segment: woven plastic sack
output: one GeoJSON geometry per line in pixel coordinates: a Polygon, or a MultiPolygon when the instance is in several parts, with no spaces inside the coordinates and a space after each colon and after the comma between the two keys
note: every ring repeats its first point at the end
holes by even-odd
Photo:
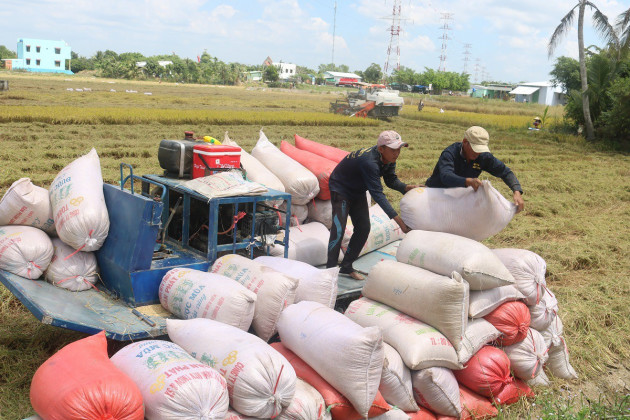
{"type": "Polygon", "coordinates": [[[296,290],[298,286],[298,280],[242,256],[234,254],[229,254],[216,260],[209,271],[228,277],[238,282],[257,295],[252,325],[257,335],[266,342],[277,332],[277,322],[283,309],[294,302],[296,290]]]}
{"type": "Polygon", "coordinates": [[[172,420],[181,419],[192,420],[201,418],[218,420],[226,417],[229,402],[226,382],[216,370],[196,360],[177,344],[161,340],[148,340],[129,344],[117,352],[111,359],[114,365],[135,382],[142,393],[146,409],[146,418],[158,420],[172,420]]]}
{"type": "Polygon", "coordinates": [[[419,411],[413,412],[407,412],[405,413],[409,416],[409,420],[435,420],[436,418],[435,414],[434,414],[430,411],[424,407],[420,407],[419,411]]]}
{"type": "Polygon", "coordinates": [[[507,346],[522,341],[526,337],[529,331],[530,321],[530,315],[527,307],[523,302],[514,301],[505,303],[483,318],[489,322],[503,334],[497,339],[497,343],[503,346],[507,346]]]}
{"type": "Polygon", "coordinates": [[[362,290],[362,295],[370,299],[383,303],[435,328],[447,338],[456,350],[459,350],[468,319],[468,312],[469,292],[468,285],[458,273],[453,273],[452,277],[446,277],[414,266],[391,260],[385,260],[377,263],[370,271],[362,290]]]}
{"type": "MultiPolygon", "coordinates": [[[[363,297],[350,303],[345,313],[347,317],[364,327],[375,326],[381,328],[384,342],[396,349],[407,367],[414,370],[437,366],[455,369],[459,368],[457,353],[446,337],[436,329],[422,322],[384,304],[365,297],[363,297]]],[[[399,405],[391,401],[386,400],[394,405],[399,405]]],[[[406,408],[402,408],[406,411],[414,411],[406,408]]]]}
{"type": "MultiPolygon", "coordinates": [[[[313,386],[323,397],[327,408],[332,415],[333,420],[359,420],[366,417],[358,413],[347,398],[331,385],[318,373],[293,352],[287,348],[280,342],[277,342],[270,345],[283,355],[291,364],[294,368],[298,377],[313,386]]],[[[378,392],[369,409],[368,417],[372,418],[387,412],[391,408],[383,398],[380,392],[378,392]]]]}
{"type": "Polygon", "coordinates": [[[547,328],[543,330],[539,330],[545,341],[547,348],[554,346],[559,346],[563,343],[564,337],[563,339],[564,328],[563,324],[559,316],[556,316],[547,328]]]}
{"type": "Polygon", "coordinates": [[[329,186],[329,179],[332,172],[337,165],[337,162],[327,159],[309,151],[299,149],[285,141],[281,141],[280,150],[287,155],[302,165],[314,174],[318,180],[319,184],[319,191],[317,198],[324,200],[329,200],[331,197],[329,186]]]}
{"type": "MultiPolygon", "coordinates": [[[[359,255],[364,255],[370,252],[381,248],[390,243],[403,239],[405,235],[395,221],[389,218],[377,203],[369,208],[370,220],[371,226],[369,235],[359,255]]],[[[349,217],[342,241],[342,245],[341,249],[345,252],[349,244],[354,229],[350,218],[349,217]]]]}
{"type": "MultiPolygon", "coordinates": [[[[285,192],[284,186],[280,180],[268,169],[263,164],[250,154],[241,148],[240,163],[245,171],[248,180],[254,182],[264,185],[268,188],[281,192],[285,192]]],[[[237,143],[230,139],[227,132],[225,132],[224,139],[222,144],[230,146],[240,147],[237,143]]]]}
{"type": "Polygon", "coordinates": [[[30,389],[30,401],[33,408],[43,419],[58,420],[109,419],[114,420],[144,420],[143,397],[136,384],[110,361],[107,354],[107,343],[104,331],[95,335],[74,342],[65,346],[41,365],[34,374],[30,389]]]}
{"type": "Polygon", "coordinates": [[[515,376],[526,381],[535,377],[543,367],[548,358],[548,351],[543,336],[537,331],[530,328],[527,337],[523,340],[519,342],[503,348],[505,352],[510,360],[510,364],[515,376]]]}
{"type": "Polygon", "coordinates": [[[460,420],[480,420],[493,418],[498,415],[498,411],[487,398],[477,394],[463,386],[460,385],[459,389],[460,391],[460,398],[462,409],[460,420]]]}
{"type": "Polygon", "coordinates": [[[332,205],[330,200],[322,200],[316,199],[308,203],[307,207],[308,211],[308,218],[313,221],[321,223],[329,230],[332,228],[332,205]]]}
{"type": "Polygon", "coordinates": [[[494,326],[484,319],[473,319],[468,322],[462,341],[462,345],[457,354],[459,359],[459,363],[463,365],[467,363],[473,355],[477,353],[481,348],[497,339],[501,334],[494,326]]]}
{"type": "Polygon", "coordinates": [[[459,417],[462,410],[458,383],[452,371],[448,369],[440,367],[434,367],[412,372],[412,379],[414,395],[418,404],[430,410],[439,415],[443,415],[460,418],[459,417]]]}
{"type": "Polygon", "coordinates": [[[510,361],[505,352],[495,347],[489,346],[484,346],[470,359],[462,370],[453,371],[458,382],[467,387],[474,392],[480,395],[491,398],[499,395],[505,385],[514,381],[510,375],[510,361]]]}
{"type": "Polygon", "coordinates": [[[54,254],[53,244],[47,234],[43,230],[28,226],[15,226],[12,225],[0,227],[0,268],[19,276],[31,279],[38,279],[48,267],[54,254]]]}
{"type": "Polygon", "coordinates": [[[414,398],[411,377],[411,371],[403,362],[401,357],[396,349],[384,342],[384,363],[379,388],[380,392],[388,403],[402,410],[416,412],[419,408],[414,398]]]}
{"type": "Polygon", "coordinates": [[[285,408],[277,418],[279,420],[330,420],[332,417],[328,411],[324,400],[321,394],[312,386],[303,380],[298,378],[296,385],[296,390],[293,398],[289,406],[285,408]]]}
{"type": "Polygon", "coordinates": [[[374,417],[372,417],[372,419],[379,420],[410,420],[410,416],[408,414],[397,407],[393,407],[392,409],[381,415],[374,417]]]}
{"type": "Polygon", "coordinates": [[[529,306],[529,308],[531,319],[530,326],[535,329],[540,331],[546,329],[553,321],[556,318],[558,310],[558,302],[554,294],[547,288],[545,293],[541,298],[537,305],[529,306]]]}
{"type": "Polygon", "coordinates": [[[533,398],[534,394],[533,392],[525,382],[517,378],[513,378],[512,382],[505,385],[499,394],[495,396],[492,400],[495,404],[500,405],[508,405],[513,404],[519,401],[522,397],[533,398]]]}
{"type": "Polygon", "coordinates": [[[6,192],[0,201],[0,226],[11,225],[24,225],[38,228],[43,230],[50,235],[56,235],[56,230],[54,224],[53,215],[48,190],[34,185],[29,178],[21,178],[13,183],[6,192]]]}
{"type": "Polygon", "coordinates": [[[361,416],[366,416],[376,396],[382,372],[384,356],[381,330],[376,327],[364,328],[332,309],[315,302],[303,301],[288,307],[282,312],[278,325],[278,330],[282,343],[313,368],[328,382],[346,397],[361,416]]]}
{"type": "Polygon", "coordinates": [[[226,380],[231,406],[240,413],[260,418],[272,418],[278,416],[282,410],[289,405],[295,392],[296,380],[295,371],[285,358],[260,338],[234,327],[213,320],[199,318],[190,320],[179,320],[167,319],[167,331],[170,339],[198,360],[217,369],[226,380]]]}
{"type": "Polygon", "coordinates": [[[478,242],[467,238],[446,233],[414,230],[406,235],[399,246],[396,257],[398,261],[417,266],[444,275],[448,275],[455,270],[470,284],[470,290],[484,290],[513,284],[514,280],[511,274],[489,248],[478,242]]]}
{"type": "Polygon", "coordinates": [[[160,284],[158,293],[161,305],[180,319],[204,318],[212,319],[238,328],[247,331],[251,325],[255,310],[256,294],[240,284],[227,277],[220,275],[187,268],[175,268],[168,271],[160,284]]]}
{"type": "MultiPolygon", "coordinates": [[[[308,216],[308,205],[303,205],[295,204],[291,203],[291,211],[290,226],[295,226],[302,225],[308,216]]],[[[286,212],[286,202],[283,202],[278,208],[281,210],[286,212]]],[[[282,212],[279,218],[281,227],[284,222],[284,215],[282,212]]]]}
{"type": "Polygon", "coordinates": [[[61,170],[52,183],[49,189],[50,198],[56,230],[59,237],[63,242],[78,250],[86,251],[94,251],[100,249],[108,235],[109,227],[109,218],[103,192],[103,182],[99,157],[94,148],[89,153],[77,159],[61,170]]]}
{"type": "Polygon", "coordinates": [[[445,232],[479,241],[484,240],[502,231],[509,223],[516,213],[516,206],[505,198],[491,185],[490,181],[484,180],[480,188],[476,191],[471,188],[432,188],[420,187],[412,190],[405,194],[400,203],[400,215],[404,222],[412,229],[441,232],[445,232]]]}
{"type": "Polygon", "coordinates": [[[511,273],[515,281],[514,286],[522,292],[525,297],[525,303],[530,306],[537,304],[545,292],[546,282],[545,278],[546,268],[546,264],[545,260],[533,252],[522,249],[505,248],[501,249],[493,249],[492,251],[501,261],[511,273]]]}
{"type": "Polygon", "coordinates": [[[334,309],[337,296],[339,267],[324,269],[319,269],[303,262],[276,257],[268,256],[263,256],[255,259],[255,261],[278,271],[296,279],[299,281],[295,297],[295,303],[306,300],[314,301],[334,309]]]}
{"type": "Polygon", "coordinates": [[[261,129],[259,139],[251,154],[262,163],[268,169],[278,177],[285,187],[285,191],[292,196],[292,204],[298,204],[305,205],[319,193],[319,182],[315,175],[295,160],[286,155],[270,142],[261,129]]]}
{"type": "Polygon", "coordinates": [[[579,377],[569,361],[569,354],[568,347],[563,337],[560,344],[554,344],[549,348],[547,364],[546,365],[551,373],[556,377],[564,379],[576,379],[579,377]]]}
{"type": "Polygon", "coordinates": [[[524,296],[517,288],[511,285],[485,290],[475,291],[470,291],[469,316],[471,318],[481,318],[491,312],[503,303],[510,301],[522,300],[524,296]]]}
{"type": "Polygon", "coordinates": [[[299,149],[309,151],[327,159],[331,160],[338,163],[347,155],[350,153],[348,152],[332,146],[316,142],[299,136],[300,135],[294,134],[295,142],[295,146],[299,149]]]}
{"type": "Polygon", "coordinates": [[[96,257],[93,252],[78,252],[73,248],[67,245],[57,238],[53,238],[52,242],[54,254],[45,272],[45,279],[49,282],[59,287],[73,291],[79,291],[91,289],[98,279],[98,269],[96,257]]]}
{"type": "Polygon", "coordinates": [[[183,182],[183,186],[200,194],[209,199],[224,197],[261,195],[268,192],[268,188],[261,184],[245,180],[242,173],[236,170],[233,170],[225,172],[221,172],[183,182]]]}
{"type": "Polygon", "coordinates": [[[533,378],[526,381],[527,385],[531,387],[536,386],[549,386],[550,383],[548,378],[543,369],[541,369],[537,375],[533,378]]]}
{"type": "MultiPolygon", "coordinates": [[[[290,227],[289,246],[288,258],[292,260],[300,261],[314,266],[325,265],[327,261],[328,244],[330,236],[330,232],[323,224],[316,222],[313,222],[290,227]]],[[[275,256],[284,256],[284,246],[280,245],[275,245],[270,248],[270,255],[275,256]]]]}
{"type": "Polygon", "coordinates": [[[226,416],[224,420],[259,420],[253,417],[247,416],[246,416],[237,412],[237,411],[230,407],[231,408],[228,408],[226,416]]]}

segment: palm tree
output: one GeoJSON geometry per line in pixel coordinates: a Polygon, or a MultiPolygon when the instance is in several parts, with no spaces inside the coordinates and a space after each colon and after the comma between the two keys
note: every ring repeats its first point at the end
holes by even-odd
{"type": "Polygon", "coordinates": [[[587,140],[592,141],[594,138],[594,129],[589,107],[588,86],[583,32],[584,26],[584,14],[586,6],[594,11],[593,18],[594,28],[609,41],[618,43],[615,31],[608,21],[608,18],[591,2],[587,0],[578,0],[578,3],[564,16],[552,35],[548,45],[548,54],[550,58],[563,36],[567,34],[573,23],[577,8],[578,12],[578,36],[579,62],[581,85],[581,92],[587,140]]]}
{"type": "Polygon", "coordinates": [[[620,44],[622,52],[630,50],[630,8],[619,15],[616,25],[620,40],[620,44]]]}

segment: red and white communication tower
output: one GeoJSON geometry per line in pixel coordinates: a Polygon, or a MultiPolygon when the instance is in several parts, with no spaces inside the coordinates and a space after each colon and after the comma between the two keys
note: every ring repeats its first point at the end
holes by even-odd
{"type": "Polygon", "coordinates": [[[395,50],[396,58],[396,64],[393,70],[399,70],[400,66],[400,54],[399,37],[401,30],[401,0],[394,0],[393,10],[391,19],[392,23],[389,30],[391,35],[390,37],[390,41],[387,52],[387,59],[384,66],[384,74],[387,74],[390,67],[390,63],[392,52],[392,50],[395,50]]]}

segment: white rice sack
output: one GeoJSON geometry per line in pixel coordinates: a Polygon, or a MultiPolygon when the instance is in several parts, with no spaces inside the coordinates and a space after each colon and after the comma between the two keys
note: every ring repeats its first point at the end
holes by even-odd
{"type": "MultiPolygon", "coordinates": [[[[290,225],[295,226],[302,225],[308,216],[308,205],[303,205],[291,203],[291,212],[290,225]]],[[[279,206],[279,210],[286,211],[286,202],[284,202],[279,206]]],[[[283,219],[281,223],[285,223],[283,219]]],[[[284,216],[284,214],[281,215],[284,216]]]]}
{"type": "Polygon", "coordinates": [[[81,251],[94,251],[100,249],[108,235],[109,227],[109,218],[103,192],[103,182],[99,158],[94,148],[89,153],[77,159],[60,171],[53,181],[49,189],[50,198],[56,230],[59,237],[63,242],[81,251]]]}
{"type": "Polygon", "coordinates": [[[325,402],[321,394],[313,387],[306,382],[298,378],[296,384],[295,394],[289,406],[285,408],[282,412],[276,419],[281,420],[330,420],[331,416],[327,409],[325,402]]]}
{"type": "Polygon", "coordinates": [[[410,369],[404,364],[402,359],[396,349],[384,342],[384,362],[379,389],[384,399],[391,405],[395,406],[404,411],[418,411],[419,408],[414,398],[410,369]]]}
{"type": "Polygon", "coordinates": [[[33,184],[29,178],[21,178],[13,183],[4,195],[0,201],[0,226],[11,225],[23,225],[35,227],[43,230],[50,235],[56,235],[50,198],[47,190],[33,184]]]}
{"type": "Polygon", "coordinates": [[[297,379],[294,369],[284,357],[260,338],[234,327],[209,319],[198,318],[190,320],[182,320],[166,319],[168,337],[198,360],[217,369],[227,382],[231,406],[240,413],[259,418],[270,418],[275,417],[290,404],[294,394],[297,379]]]}
{"type": "Polygon", "coordinates": [[[540,333],[530,327],[527,337],[522,341],[503,348],[509,359],[511,368],[515,376],[521,379],[526,380],[534,378],[539,372],[547,361],[548,355],[544,339],[540,333]]]}
{"type": "Polygon", "coordinates": [[[546,366],[553,375],[559,378],[566,379],[577,379],[578,375],[572,366],[569,361],[569,350],[563,338],[560,345],[553,345],[549,348],[548,359],[546,366]]]}
{"type": "Polygon", "coordinates": [[[270,256],[262,256],[255,259],[255,261],[298,280],[299,281],[295,297],[295,303],[305,300],[315,301],[334,309],[337,296],[339,267],[324,269],[319,269],[306,263],[299,261],[270,256]]]}
{"type": "Polygon", "coordinates": [[[224,420],[259,420],[253,417],[247,416],[246,416],[237,412],[237,411],[230,407],[227,412],[226,416],[224,420]]]}
{"type": "Polygon", "coordinates": [[[455,349],[459,350],[468,319],[469,286],[455,271],[450,278],[414,266],[391,260],[385,260],[377,263],[371,270],[362,291],[362,295],[373,300],[383,303],[435,328],[445,336],[455,349]]]}
{"type": "Polygon", "coordinates": [[[563,345],[563,337],[564,329],[563,324],[559,316],[556,315],[553,320],[546,329],[539,331],[543,337],[545,341],[547,348],[554,346],[558,346],[563,345]]]}
{"type": "Polygon", "coordinates": [[[28,226],[9,225],[0,227],[0,268],[19,276],[31,279],[38,279],[48,267],[54,254],[53,245],[48,235],[43,230],[28,226]]]}
{"type": "Polygon", "coordinates": [[[93,252],[78,252],[73,248],[67,245],[57,238],[53,238],[52,243],[54,250],[54,254],[50,263],[45,272],[45,279],[49,282],[59,287],[73,291],[81,291],[91,289],[98,279],[98,269],[96,257],[93,252]]]}
{"type": "Polygon", "coordinates": [[[378,420],[409,420],[410,418],[409,414],[402,410],[397,408],[398,407],[393,407],[393,408],[378,416],[374,417],[370,417],[371,419],[378,420]]]}
{"type": "Polygon", "coordinates": [[[365,297],[363,297],[350,303],[345,313],[347,317],[364,327],[374,326],[380,327],[383,333],[383,341],[396,349],[406,366],[410,369],[417,370],[429,367],[440,366],[455,369],[459,367],[457,354],[452,345],[443,334],[433,327],[422,322],[384,304],[365,297]]]}
{"type": "Polygon", "coordinates": [[[462,409],[461,407],[459,387],[456,379],[451,370],[441,367],[434,367],[412,372],[412,379],[414,395],[418,404],[432,411],[436,414],[459,418],[462,409]]]}
{"type": "Polygon", "coordinates": [[[332,205],[330,200],[324,200],[316,199],[311,201],[307,204],[308,212],[308,218],[311,220],[322,223],[329,231],[332,227],[332,205]]]}
{"type": "Polygon", "coordinates": [[[238,282],[257,295],[252,325],[257,335],[266,342],[277,332],[277,322],[283,309],[294,302],[296,290],[298,285],[298,280],[242,256],[234,254],[230,254],[217,259],[209,271],[228,277],[238,282]]]}
{"type": "MultiPolygon", "coordinates": [[[[368,238],[359,255],[363,255],[380,248],[390,243],[403,239],[405,235],[395,221],[389,218],[385,212],[376,204],[369,208],[371,226],[368,238]]],[[[353,233],[353,225],[349,217],[342,241],[342,251],[346,251],[353,233]]]]}
{"type": "Polygon", "coordinates": [[[400,205],[400,215],[404,222],[412,229],[450,233],[479,241],[486,239],[502,231],[516,214],[516,206],[503,197],[488,181],[484,180],[481,187],[476,191],[471,188],[432,188],[420,187],[407,192],[401,200],[400,205]]]}
{"type": "Polygon", "coordinates": [[[550,383],[548,378],[543,369],[541,369],[537,375],[533,378],[526,381],[527,385],[531,387],[536,386],[549,386],[550,383]]]}
{"type": "Polygon", "coordinates": [[[226,417],[229,402],[226,381],[216,370],[196,360],[177,344],[161,340],[148,340],[129,344],[110,357],[113,364],[133,380],[141,391],[143,398],[146,418],[151,420],[212,419],[221,420],[226,417]]]}
{"type": "Polygon", "coordinates": [[[471,239],[446,233],[414,230],[407,234],[400,244],[396,257],[398,261],[417,266],[445,276],[456,270],[470,285],[470,290],[484,290],[506,285],[514,285],[514,279],[508,270],[493,252],[483,244],[471,239]]]}
{"type": "Polygon", "coordinates": [[[501,249],[493,249],[492,251],[501,261],[511,273],[515,281],[515,287],[521,291],[525,297],[525,303],[528,305],[536,305],[545,292],[546,282],[545,278],[546,270],[546,263],[544,259],[535,253],[528,250],[507,248],[501,249]]]}
{"type": "Polygon", "coordinates": [[[554,294],[547,288],[545,293],[541,298],[538,304],[528,307],[531,315],[530,327],[539,331],[544,330],[551,324],[557,315],[558,309],[558,302],[554,294]]]}
{"type": "Polygon", "coordinates": [[[463,365],[467,363],[473,355],[477,353],[483,346],[496,340],[502,333],[489,322],[482,318],[469,320],[462,341],[462,345],[457,354],[460,364],[463,365]]]}
{"type": "Polygon", "coordinates": [[[495,309],[504,303],[510,301],[522,300],[525,296],[515,287],[511,285],[507,285],[491,289],[475,291],[470,291],[469,316],[471,318],[481,318],[490,313],[495,309]]]}
{"type": "MultiPolygon", "coordinates": [[[[255,182],[263,185],[267,187],[281,192],[285,192],[284,186],[280,180],[275,175],[253,156],[241,148],[240,163],[246,173],[246,176],[249,181],[255,182]]],[[[240,147],[238,144],[230,139],[227,132],[225,132],[224,139],[222,143],[224,145],[240,147]]]]}
{"type": "Polygon", "coordinates": [[[288,307],[283,311],[278,324],[278,330],[282,343],[310,366],[331,385],[347,398],[361,416],[366,417],[377,393],[382,373],[384,355],[381,331],[376,327],[363,328],[335,310],[315,302],[303,301],[288,307]]]}
{"type": "Polygon", "coordinates": [[[212,319],[238,328],[247,331],[251,325],[255,310],[256,294],[242,285],[227,277],[220,275],[187,268],[174,268],[167,272],[159,286],[159,297],[161,305],[180,319],[204,318],[212,319]]]}
{"type": "Polygon", "coordinates": [[[319,182],[317,178],[314,174],[299,163],[282,152],[268,140],[261,129],[259,139],[251,154],[257,159],[268,169],[277,176],[283,184],[286,192],[292,196],[292,204],[298,204],[305,205],[319,193],[319,182]]]}
{"type": "MultiPolygon", "coordinates": [[[[330,234],[329,230],[322,224],[318,222],[312,222],[297,226],[293,226],[289,228],[290,235],[289,238],[289,247],[288,258],[292,260],[300,261],[314,266],[325,265],[327,261],[328,245],[330,234]]],[[[270,255],[275,256],[284,256],[284,246],[280,245],[275,245],[270,248],[270,255]]]]}

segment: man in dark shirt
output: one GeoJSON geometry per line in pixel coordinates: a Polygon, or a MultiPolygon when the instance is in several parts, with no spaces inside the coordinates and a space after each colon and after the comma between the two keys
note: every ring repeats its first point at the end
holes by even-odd
{"type": "Polygon", "coordinates": [[[405,234],[409,229],[388,201],[384,193],[380,178],[382,177],[388,187],[398,191],[402,194],[416,187],[416,185],[407,185],[399,180],[395,172],[395,163],[402,147],[408,147],[407,143],[403,142],[399,134],[393,131],[384,131],[379,136],[377,145],[355,151],[347,155],[334,169],[329,180],[329,185],[331,193],[332,215],[332,225],[328,249],[327,268],[337,266],[339,254],[348,216],[351,218],[354,228],[349,244],[341,264],[340,273],[345,274],[356,280],[362,280],[363,276],[353,269],[352,264],[358,257],[360,252],[367,240],[371,225],[369,213],[369,206],[366,196],[368,190],[371,196],[390,218],[395,220],[405,234]]]}
{"type": "Polygon", "coordinates": [[[489,135],[486,130],[478,126],[473,126],[466,130],[462,142],[456,142],[446,148],[442,153],[431,176],[426,182],[426,187],[442,188],[465,187],[471,187],[476,191],[483,184],[478,178],[480,172],[484,171],[502,179],[513,192],[513,199],[519,213],[524,207],[524,202],[522,196],[523,192],[520,183],[510,168],[491,154],[488,147],[489,135]]]}

